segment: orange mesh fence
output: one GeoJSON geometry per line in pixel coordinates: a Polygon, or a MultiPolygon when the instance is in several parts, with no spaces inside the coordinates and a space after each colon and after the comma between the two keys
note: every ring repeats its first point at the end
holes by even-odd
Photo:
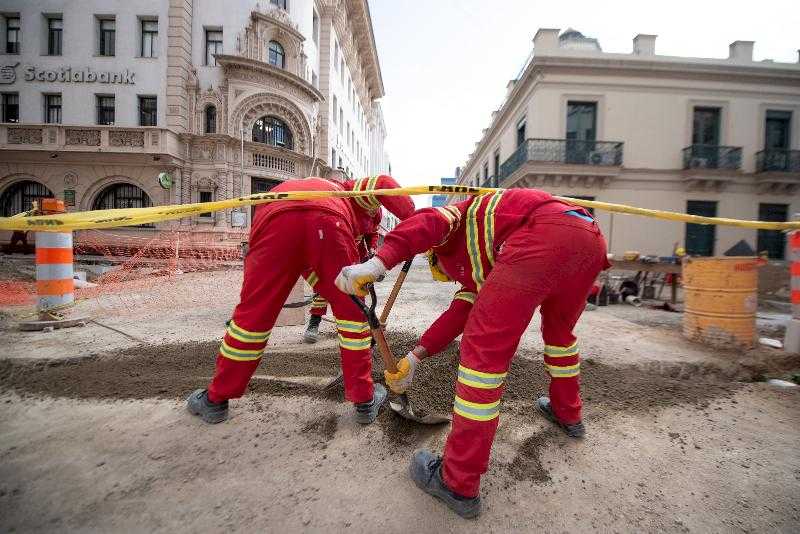
{"type": "MultiPolygon", "coordinates": [[[[143,229],[131,231],[89,230],[74,232],[74,271],[86,273],[86,283],[76,280],[75,296],[77,305],[88,310],[122,314],[150,305],[166,308],[195,305],[199,302],[207,304],[222,293],[238,293],[243,262],[242,240],[246,239],[245,234],[231,233],[219,234],[181,230],[158,230],[143,229]],[[183,289],[174,289],[171,281],[178,277],[197,277],[196,290],[189,294],[183,289]]],[[[29,253],[0,256],[0,308],[7,313],[22,315],[33,312],[37,299],[35,275],[35,255],[29,253]]]]}

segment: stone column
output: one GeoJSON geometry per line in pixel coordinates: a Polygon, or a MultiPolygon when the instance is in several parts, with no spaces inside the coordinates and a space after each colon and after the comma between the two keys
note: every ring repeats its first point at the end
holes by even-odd
{"type": "Polygon", "coordinates": [[[167,127],[178,133],[183,133],[189,131],[189,111],[187,87],[192,61],[192,30],[193,0],[169,0],[167,70],[167,83],[166,94],[167,104],[166,111],[167,127]]]}

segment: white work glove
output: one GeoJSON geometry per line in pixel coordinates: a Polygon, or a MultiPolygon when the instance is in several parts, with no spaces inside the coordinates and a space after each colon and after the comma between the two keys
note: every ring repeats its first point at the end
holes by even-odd
{"type": "Polygon", "coordinates": [[[357,264],[344,267],[336,278],[335,283],[338,289],[345,293],[352,294],[363,297],[367,294],[366,286],[371,283],[375,282],[378,278],[386,272],[386,268],[379,258],[374,257],[363,263],[357,264]]]}
{"type": "Polygon", "coordinates": [[[397,394],[403,394],[410,386],[412,382],[415,370],[420,361],[411,351],[406,356],[397,363],[397,373],[391,373],[388,371],[384,371],[386,382],[390,389],[397,394]]]}

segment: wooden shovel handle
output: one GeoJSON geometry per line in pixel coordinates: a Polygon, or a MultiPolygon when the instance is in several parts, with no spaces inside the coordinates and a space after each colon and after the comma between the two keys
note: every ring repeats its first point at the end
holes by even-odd
{"type": "Polygon", "coordinates": [[[388,317],[411,266],[413,259],[405,261],[397,278],[382,310],[380,318],[380,325],[385,326],[388,317]]]}

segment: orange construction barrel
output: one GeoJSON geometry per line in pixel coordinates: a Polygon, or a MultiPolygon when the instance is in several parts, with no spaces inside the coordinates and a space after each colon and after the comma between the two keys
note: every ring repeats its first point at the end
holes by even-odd
{"type": "Polygon", "coordinates": [[[757,270],[763,260],[756,257],[716,257],[700,258],[684,258],[682,277],[684,288],[685,310],[683,322],[683,333],[688,339],[723,348],[752,348],[756,341],[757,278],[757,270]]]}

